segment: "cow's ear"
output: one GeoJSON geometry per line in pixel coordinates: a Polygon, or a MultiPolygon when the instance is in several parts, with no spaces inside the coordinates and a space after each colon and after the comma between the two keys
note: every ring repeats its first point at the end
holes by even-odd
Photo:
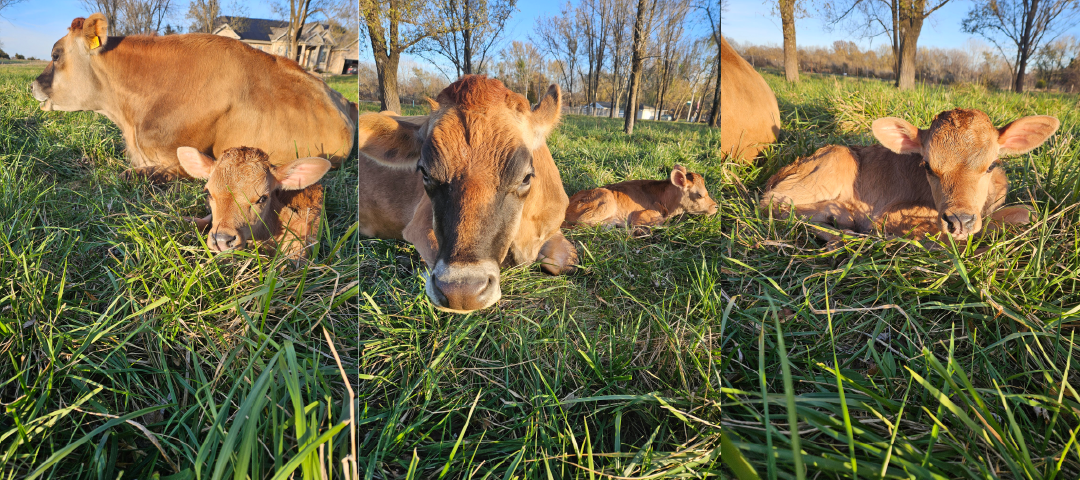
{"type": "Polygon", "coordinates": [[[206,155],[194,148],[185,146],[177,148],[177,156],[181,166],[188,174],[194,178],[205,180],[209,178],[214,165],[214,159],[206,155]]]}
{"type": "Polygon", "coordinates": [[[94,52],[100,52],[102,48],[106,43],[108,38],[108,30],[109,28],[108,21],[104,15],[100,13],[93,13],[83,24],[81,35],[86,42],[89,51],[94,52]]]}
{"type": "Polygon", "coordinates": [[[367,113],[359,116],[358,121],[359,140],[358,145],[361,154],[384,166],[406,169],[415,169],[423,145],[422,128],[428,118],[427,116],[411,117],[403,117],[382,113],[367,113]]]}
{"type": "Polygon", "coordinates": [[[561,92],[560,88],[556,83],[549,86],[545,95],[531,112],[531,117],[529,121],[534,138],[530,139],[526,139],[531,149],[539,148],[540,145],[544,143],[548,134],[552,131],[559,121],[561,109],[561,92]]]}
{"type": "Polygon", "coordinates": [[[1016,155],[1026,153],[1042,144],[1051,135],[1056,131],[1060,124],[1059,120],[1051,116],[1029,116],[1018,119],[999,129],[999,155],[1016,155]]]}
{"type": "Polygon", "coordinates": [[[281,185],[282,189],[287,190],[298,190],[303,189],[317,182],[328,172],[331,167],[331,163],[323,158],[317,157],[308,157],[295,160],[287,164],[275,167],[273,171],[275,177],[281,185]]]}
{"type": "Polygon", "coordinates": [[[681,189],[685,190],[690,187],[692,182],[688,178],[686,169],[681,165],[675,165],[670,175],[670,182],[681,189]]]}
{"type": "Polygon", "coordinates": [[[897,154],[922,153],[922,146],[919,137],[920,130],[901,118],[889,117],[876,119],[871,126],[874,135],[882,145],[897,154]]]}

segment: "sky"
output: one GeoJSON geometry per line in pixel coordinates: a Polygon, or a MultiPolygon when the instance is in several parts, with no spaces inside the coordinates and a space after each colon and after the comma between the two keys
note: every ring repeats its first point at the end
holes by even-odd
{"type": "MultiPolygon", "coordinates": [[[[52,45],[66,34],[72,20],[77,17],[86,17],[90,14],[80,0],[25,0],[0,12],[0,48],[12,56],[17,53],[42,59],[49,58],[52,45]]],[[[249,0],[241,3],[246,5],[249,16],[256,18],[275,18],[268,1],[249,0]]],[[[175,0],[175,11],[166,23],[187,27],[190,22],[183,17],[188,10],[188,0],[175,0]]]]}

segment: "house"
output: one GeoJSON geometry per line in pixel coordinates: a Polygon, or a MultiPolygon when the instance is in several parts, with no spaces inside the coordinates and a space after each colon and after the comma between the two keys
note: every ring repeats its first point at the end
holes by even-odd
{"type": "MultiPolygon", "coordinates": [[[[346,39],[338,35],[325,23],[310,22],[304,25],[297,45],[300,52],[298,63],[306,69],[343,75],[349,68],[358,64],[359,52],[358,39],[339,45],[337,41],[346,39]]],[[[297,55],[289,55],[289,25],[287,21],[225,16],[221,16],[215,22],[214,34],[236,39],[264,52],[296,59],[297,55]]]]}

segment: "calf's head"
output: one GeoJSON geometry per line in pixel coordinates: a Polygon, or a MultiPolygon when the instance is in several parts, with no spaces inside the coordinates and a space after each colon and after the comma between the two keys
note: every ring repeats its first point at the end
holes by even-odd
{"type": "Polygon", "coordinates": [[[702,176],[696,173],[687,171],[683,165],[675,165],[669,177],[670,183],[679,189],[679,206],[683,212],[694,215],[714,215],[718,210],[718,204],[710,197],[702,176]]]}
{"type": "Polygon", "coordinates": [[[221,252],[243,247],[251,240],[266,240],[276,235],[277,215],[283,204],[278,194],[283,190],[301,190],[319,181],[332,165],[327,160],[317,157],[301,158],[280,166],[271,165],[267,154],[257,148],[241,147],[227,149],[217,161],[190,147],[178,147],[177,154],[181,165],[191,177],[208,180],[206,184],[212,216],[212,225],[206,242],[212,249],[221,252]]]}
{"type": "Polygon", "coordinates": [[[920,130],[902,119],[890,117],[874,120],[872,127],[875,137],[888,149],[899,154],[919,154],[922,158],[921,164],[931,188],[938,213],[942,231],[947,232],[956,240],[962,240],[982,230],[984,209],[988,202],[992,184],[992,177],[1001,157],[1026,153],[1040,145],[1059,127],[1059,120],[1049,116],[1031,116],[1022,118],[996,129],[986,114],[978,110],[956,109],[938,114],[928,129],[920,130]]]}
{"type": "Polygon", "coordinates": [[[499,274],[501,265],[535,261],[535,249],[512,247],[516,237],[532,235],[531,242],[544,241],[545,229],[557,230],[567,203],[561,182],[544,140],[560,118],[560,89],[553,84],[535,108],[530,108],[525,96],[509,91],[500,81],[473,75],[463,77],[443,90],[432,104],[432,114],[425,117],[398,117],[387,114],[364,114],[359,119],[359,152],[380,164],[401,170],[403,175],[420,175],[430,204],[431,219],[414,217],[413,222],[429,222],[437,250],[429,253],[417,246],[431,270],[427,286],[428,297],[439,309],[462,313],[491,306],[501,297],[499,274]],[[528,206],[562,194],[562,203],[549,206],[559,210],[555,218],[528,206]],[[534,258],[513,258],[530,255],[534,258]]]}
{"type": "Polygon", "coordinates": [[[32,83],[32,93],[35,99],[39,101],[42,110],[76,111],[100,109],[98,93],[101,87],[91,64],[91,58],[107,50],[109,24],[104,15],[96,13],[85,19],[81,17],[74,19],[66,35],[55,43],[51,52],[51,61],[40,75],[32,83]]]}

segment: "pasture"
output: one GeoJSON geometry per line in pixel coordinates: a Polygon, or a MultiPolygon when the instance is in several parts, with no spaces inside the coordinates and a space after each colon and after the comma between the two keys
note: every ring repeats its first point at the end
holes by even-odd
{"type": "Polygon", "coordinates": [[[1076,95],[994,92],[974,84],[952,87],[918,85],[914,91],[901,92],[881,81],[806,74],[798,85],[787,84],[779,74],[763,74],[778,98],[783,125],[779,141],[763,152],[764,160],[754,165],[725,164],[720,169],[721,215],[718,251],[723,258],[719,276],[723,313],[713,330],[721,367],[718,376],[724,438],[733,448],[724,452],[728,465],[750,464],[765,478],[1013,478],[1069,479],[1080,477],[1080,381],[1076,333],[1080,322],[1080,120],[1076,95]],[[963,248],[943,240],[944,249],[932,252],[909,240],[855,235],[840,248],[830,251],[805,222],[771,219],[756,207],[766,179],[780,167],[827,144],[871,144],[870,124],[877,118],[895,115],[925,129],[937,113],[959,107],[982,109],[999,126],[1027,114],[1055,115],[1063,125],[1043,147],[1003,162],[1011,182],[1007,205],[1026,204],[1037,210],[1036,220],[1016,234],[993,236],[963,248]],[[976,247],[990,248],[975,256],[976,247]]]}
{"type": "MultiPolygon", "coordinates": [[[[355,234],[357,170],[353,161],[326,176],[326,209],[318,252],[294,269],[286,259],[261,257],[251,250],[215,256],[193,226],[179,218],[209,213],[201,181],[182,181],[159,187],[121,177],[128,167],[119,130],[103,116],[90,112],[42,112],[30,94],[30,83],[42,66],[0,66],[0,381],[0,478],[201,478],[289,476],[315,479],[322,468],[341,479],[344,459],[356,445],[345,423],[350,413],[349,382],[356,383],[357,358],[358,238],[355,234]]],[[[349,98],[356,101],[355,79],[330,81],[349,98]]]]}

